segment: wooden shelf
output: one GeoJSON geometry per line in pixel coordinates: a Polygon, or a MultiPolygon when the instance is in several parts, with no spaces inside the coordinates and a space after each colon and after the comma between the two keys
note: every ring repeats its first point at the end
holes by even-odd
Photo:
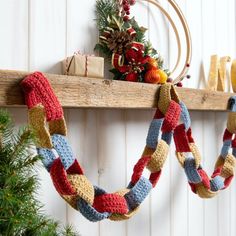
{"type": "MultiPolygon", "coordinates": [[[[51,84],[63,107],[80,108],[152,108],[156,107],[156,94],[158,89],[158,85],[154,85],[141,83],[134,83],[101,79],[81,77],[50,74],[45,73],[46,77],[50,80],[51,84]]],[[[177,88],[180,97],[190,110],[222,111],[227,110],[227,100],[234,94],[228,93],[186,88],[177,88]]],[[[16,106],[20,106],[24,105],[24,101],[22,92],[19,83],[29,73],[27,72],[0,70],[0,107],[16,106]]]]}

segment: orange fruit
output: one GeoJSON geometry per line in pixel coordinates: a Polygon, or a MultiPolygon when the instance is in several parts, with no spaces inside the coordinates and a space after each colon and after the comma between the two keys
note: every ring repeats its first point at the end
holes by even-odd
{"type": "Polygon", "coordinates": [[[160,73],[159,75],[158,69],[150,69],[152,70],[148,70],[145,75],[144,79],[146,83],[151,83],[155,84],[159,83],[159,82],[161,78],[160,77],[160,73]]]}
{"type": "Polygon", "coordinates": [[[156,59],[152,58],[150,58],[147,63],[147,69],[149,70],[153,69],[157,69],[158,67],[158,63],[156,59]]]}

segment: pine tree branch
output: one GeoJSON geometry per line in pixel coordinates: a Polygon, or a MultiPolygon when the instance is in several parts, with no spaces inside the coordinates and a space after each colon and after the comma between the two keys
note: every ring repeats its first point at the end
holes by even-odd
{"type": "Polygon", "coordinates": [[[1,136],[0,159],[0,235],[9,236],[51,236],[78,235],[71,228],[70,234],[55,221],[51,219],[41,212],[42,205],[35,197],[39,185],[38,178],[35,172],[35,165],[39,158],[38,156],[34,156],[30,153],[30,149],[34,141],[34,136],[30,129],[26,127],[21,129],[17,133],[14,131],[12,123],[8,113],[0,110],[0,132],[1,136]]]}

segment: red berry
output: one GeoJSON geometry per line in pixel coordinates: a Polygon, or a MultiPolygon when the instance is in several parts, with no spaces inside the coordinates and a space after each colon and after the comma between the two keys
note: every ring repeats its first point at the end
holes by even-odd
{"type": "Polygon", "coordinates": [[[126,15],[130,15],[130,11],[126,11],[126,15]]]}
{"type": "Polygon", "coordinates": [[[134,5],[136,2],[136,0],[129,0],[130,5],[134,5]]]}
{"type": "Polygon", "coordinates": [[[123,17],[124,22],[125,21],[128,21],[129,19],[129,15],[128,17],[127,15],[123,17]]]}
{"type": "Polygon", "coordinates": [[[191,78],[191,75],[187,75],[186,78],[189,79],[191,78]]]}
{"type": "Polygon", "coordinates": [[[123,6],[124,11],[126,11],[126,12],[130,10],[130,6],[127,4],[123,6]]]}
{"type": "Polygon", "coordinates": [[[172,78],[168,78],[167,81],[168,83],[172,83],[173,81],[173,79],[172,78]]]}
{"type": "Polygon", "coordinates": [[[178,82],[180,83],[177,83],[177,87],[183,87],[183,86],[182,82],[178,82]]]}
{"type": "Polygon", "coordinates": [[[124,5],[128,4],[127,0],[123,0],[122,4],[124,5]]]}

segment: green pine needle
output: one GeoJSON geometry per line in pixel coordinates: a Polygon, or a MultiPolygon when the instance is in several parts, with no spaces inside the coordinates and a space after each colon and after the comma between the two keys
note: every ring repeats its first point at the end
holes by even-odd
{"type": "Polygon", "coordinates": [[[70,227],[62,227],[55,221],[46,216],[42,211],[42,204],[35,198],[39,185],[36,169],[36,164],[40,158],[32,153],[35,140],[34,135],[28,127],[23,127],[16,132],[9,115],[6,111],[0,110],[0,235],[3,236],[74,236],[79,235],[70,227]]]}
{"type": "Polygon", "coordinates": [[[109,18],[110,16],[110,20],[116,13],[116,2],[113,0],[97,0],[96,3],[96,9],[97,23],[99,31],[101,31],[109,25],[109,18]]]}

